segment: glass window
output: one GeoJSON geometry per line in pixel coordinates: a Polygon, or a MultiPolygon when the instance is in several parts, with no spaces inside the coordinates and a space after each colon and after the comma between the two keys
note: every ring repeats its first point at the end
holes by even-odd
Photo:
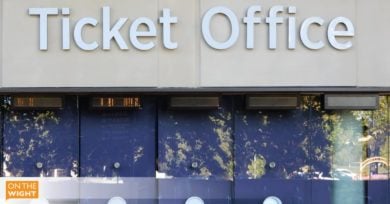
{"type": "Polygon", "coordinates": [[[157,191],[155,179],[156,163],[156,106],[155,99],[151,97],[141,97],[141,108],[127,109],[114,107],[113,109],[109,107],[96,109],[90,107],[90,97],[80,97],[80,153],[81,177],[84,177],[80,187],[80,204],[105,204],[114,197],[120,197],[120,201],[124,200],[128,203],[151,204],[156,203],[157,191]]]}
{"type": "Polygon", "coordinates": [[[307,127],[309,123],[310,108],[305,106],[294,110],[245,110],[244,98],[236,98],[235,124],[235,191],[236,203],[261,203],[267,196],[277,196],[284,202],[288,201],[296,203],[307,202],[310,197],[306,191],[309,186],[308,180],[319,176],[312,171],[310,156],[310,145],[311,135],[307,133],[307,127]]]}
{"type": "Polygon", "coordinates": [[[301,105],[297,110],[280,111],[276,110],[268,111],[264,110],[256,111],[243,109],[243,99],[238,99],[236,103],[235,120],[235,194],[237,203],[257,203],[263,201],[267,196],[276,195],[283,201],[302,203],[333,204],[341,204],[351,203],[355,204],[367,202],[380,203],[389,199],[389,166],[389,108],[388,97],[380,97],[379,109],[374,111],[356,110],[348,110],[326,111],[322,108],[322,99],[318,96],[302,96],[301,105]],[[256,194],[251,193],[248,188],[255,189],[256,194]]]}
{"type": "Polygon", "coordinates": [[[211,110],[169,110],[166,104],[162,103],[159,105],[158,122],[158,164],[160,203],[183,203],[191,196],[198,196],[207,203],[229,203],[231,199],[231,182],[233,178],[233,144],[232,127],[233,123],[232,112],[232,101],[231,97],[221,97],[221,105],[219,109],[211,110]]]}
{"type": "Polygon", "coordinates": [[[325,135],[327,142],[325,150],[330,168],[329,176],[334,182],[332,188],[332,202],[336,204],[339,203],[380,203],[389,199],[387,191],[388,187],[388,175],[389,171],[388,162],[388,129],[389,125],[388,114],[388,97],[380,97],[379,109],[374,111],[355,110],[353,111],[324,111],[322,114],[322,129],[325,135]]]}
{"type": "Polygon", "coordinates": [[[4,114],[3,150],[4,154],[3,173],[4,176],[21,177],[66,177],[70,176],[74,177],[78,176],[78,121],[77,98],[72,96],[65,98],[64,108],[56,110],[13,110],[7,107],[4,114]]]}
{"type": "Polygon", "coordinates": [[[155,177],[155,148],[156,109],[154,99],[147,98],[143,98],[141,108],[127,110],[109,109],[92,109],[89,105],[89,97],[80,98],[80,104],[81,114],[80,125],[81,173],[81,177],[155,177]]]}

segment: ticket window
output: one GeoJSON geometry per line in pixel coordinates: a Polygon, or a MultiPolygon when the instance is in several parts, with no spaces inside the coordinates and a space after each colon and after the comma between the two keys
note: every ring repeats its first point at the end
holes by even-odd
{"type": "Polygon", "coordinates": [[[130,203],[145,204],[152,204],[156,202],[157,195],[155,177],[156,166],[155,162],[156,154],[156,106],[155,99],[148,97],[127,97],[123,96],[107,97],[108,96],[96,97],[93,96],[89,97],[81,97],[80,102],[80,162],[81,176],[83,180],[80,186],[80,204],[130,203]]]}
{"type": "Polygon", "coordinates": [[[338,204],[361,204],[369,203],[372,204],[389,203],[389,162],[389,97],[385,96],[379,97],[378,108],[371,110],[328,110],[322,113],[322,130],[327,139],[327,143],[326,147],[328,155],[326,160],[330,168],[329,176],[333,181],[331,197],[333,203],[338,204]]]}
{"type": "Polygon", "coordinates": [[[358,139],[362,147],[362,160],[360,164],[360,168],[359,175],[361,179],[367,180],[366,193],[367,194],[366,201],[372,204],[389,203],[390,201],[390,166],[389,168],[390,160],[390,132],[389,128],[390,124],[390,96],[381,96],[379,99],[379,107],[376,111],[367,112],[367,117],[368,121],[367,128],[363,127],[362,136],[358,139]]]}
{"type": "Polygon", "coordinates": [[[310,144],[311,136],[306,132],[306,127],[310,110],[305,108],[301,107],[296,103],[288,107],[276,104],[287,98],[273,97],[265,96],[267,97],[260,97],[257,101],[260,107],[254,105],[254,108],[248,106],[250,98],[236,97],[235,104],[234,127],[235,142],[234,144],[235,166],[234,170],[235,182],[234,192],[235,196],[235,203],[252,204],[264,202],[269,196],[275,196],[284,203],[310,203],[310,179],[314,177],[314,173],[311,169],[310,148],[310,144]],[[275,100],[277,103],[269,103],[265,106],[269,100],[275,100]]]}
{"type": "Polygon", "coordinates": [[[388,97],[379,97],[379,107],[374,110],[359,109],[347,107],[325,110],[322,97],[318,96],[302,96],[300,106],[295,110],[260,110],[256,111],[240,109],[244,105],[237,103],[235,119],[235,197],[237,203],[256,203],[263,201],[267,196],[274,195],[278,196],[282,202],[303,203],[335,204],[342,203],[382,203],[389,200],[388,174],[389,144],[389,104],[388,97]],[[252,189],[257,193],[244,190],[246,186],[252,189]]]}
{"type": "MultiPolygon", "coordinates": [[[[155,156],[156,112],[156,108],[154,99],[146,98],[137,98],[136,105],[134,100],[127,99],[131,107],[102,107],[93,107],[92,97],[85,97],[80,100],[80,142],[81,177],[155,177],[155,156]]],[[[110,97],[101,97],[102,103],[105,106],[111,100],[110,97]]]]}
{"type": "MultiPolygon", "coordinates": [[[[233,175],[233,142],[232,127],[233,123],[232,112],[232,101],[231,97],[220,97],[218,107],[199,107],[203,99],[194,98],[189,101],[197,101],[193,107],[180,108],[170,107],[168,103],[169,99],[160,102],[158,116],[158,175],[159,203],[185,203],[186,199],[198,200],[202,199],[203,203],[212,203],[216,204],[229,203],[232,201],[231,190],[233,175]]],[[[185,101],[189,98],[180,99],[176,101],[185,101]]]]}
{"type": "Polygon", "coordinates": [[[63,97],[37,97],[20,97],[19,104],[10,104],[17,97],[6,97],[6,107],[4,110],[3,150],[3,166],[3,175],[7,177],[78,177],[78,120],[77,97],[71,96],[63,97]]]}

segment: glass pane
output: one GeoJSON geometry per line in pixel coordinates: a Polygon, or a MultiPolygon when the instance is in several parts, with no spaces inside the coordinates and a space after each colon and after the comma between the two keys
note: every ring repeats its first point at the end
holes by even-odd
{"type": "Polygon", "coordinates": [[[78,122],[77,97],[66,97],[63,109],[57,110],[12,110],[6,107],[4,119],[4,165],[3,172],[4,176],[29,177],[66,177],[70,176],[75,177],[78,175],[78,122]]]}
{"type": "Polygon", "coordinates": [[[372,120],[372,126],[368,131],[368,135],[372,136],[371,141],[367,141],[367,153],[368,157],[360,164],[360,168],[363,175],[363,179],[369,180],[367,186],[367,198],[371,204],[389,203],[389,156],[389,97],[384,96],[380,98],[379,110],[374,111],[371,115],[363,116],[372,120]]]}
{"type": "Polygon", "coordinates": [[[308,121],[307,121],[310,111],[307,107],[294,110],[244,110],[244,99],[236,98],[235,123],[235,189],[236,203],[254,204],[263,202],[266,197],[271,196],[277,196],[284,202],[306,202],[311,197],[306,193],[309,186],[308,180],[319,176],[311,171],[309,150],[310,136],[305,131],[308,121]]]}
{"type": "Polygon", "coordinates": [[[308,192],[311,196],[311,201],[308,203],[324,204],[328,204],[333,203],[333,185],[335,178],[331,177],[332,159],[331,147],[329,139],[329,135],[324,129],[325,120],[327,119],[325,111],[322,109],[323,105],[322,102],[321,97],[317,96],[304,96],[303,99],[303,105],[304,109],[309,110],[308,120],[306,126],[306,133],[311,136],[310,147],[311,167],[312,171],[319,175],[316,179],[312,179],[310,189],[308,192]]]}
{"type": "Polygon", "coordinates": [[[155,177],[155,142],[156,110],[154,100],[146,98],[142,100],[142,108],[131,110],[93,109],[89,107],[89,98],[85,97],[80,100],[81,117],[80,121],[81,161],[81,177],[88,177],[155,177]]]}
{"type": "Polygon", "coordinates": [[[387,164],[388,160],[384,151],[388,150],[388,136],[388,106],[386,97],[381,97],[379,110],[373,111],[352,111],[348,110],[332,111],[321,111],[322,120],[321,124],[323,137],[316,137],[313,141],[314,155],[313,168],[321,169],[321,173],[327,176],[323,177],[321,182],[313,181],[313,202],[320,203],[346,204],[382,203],[389,198],[386,192],[388,187],[388,168],[387,164]],[[329,163],[329,175],[326,170],[326,163],[329,163]],[[317,139],[322,140],[325,138],[327,142],[316,142],[317,139]],[[324,198],[332,198],[328,201],[324,202],[324,198]],[[319,159],[318,155],[323,155],[323,159],[319,159]],[[324,162],[322,168],[318,165],[324,162]],[[322,147],[318,147],[317,144],[322,144],[322,147]]]}
{"type": "MultiPolygon", "coordinates": [[[[330,155],[327,159],[331,166],[330,175],[336,181],[333,185],[333,203],[352,203],[364,203],[364,183],[359,179],[362,177],[368,175],[359,172],[359,163],[369,157],[368,152],[368,141],[372,139],[368,132],[369,124],[368,120],[360,116],[357,112],[351,111],[334,111],[324,113],[323,118],[323,129],[328,142],[328,150],[330,155]]],[[[361,111],[362,114],[371,114],[371,111],[361,111]]]]}
{"type": "Polygon", "coordinates": [[[95,109],[91,108],[88,97],[80,98],[80,155],[81,175],[84,179],[80,186],[80,204],[106,204],[111,198],[123,201],[124,199],[127,203],[148,204],[152,204],[156,202],[157,194],[155,178],[156,166],[156,104],[154,98],[144,97],[141,100],[141,109],[108,109],[110,108],[95,109]]]}
{"type": "Polygon", "coordinates": [[[160,203],[184,203],[187,198],[196,195],[204,199],[206,203],[230,203],[231,194],[231,181],[233,178],[233,159],[232,116],[232,102],[230,97],[221,97],[221,108],[214,110],[169,110],[165,104],[161,103],[159,107],[158,122],[158,167],[159,189],[160,203]]]}

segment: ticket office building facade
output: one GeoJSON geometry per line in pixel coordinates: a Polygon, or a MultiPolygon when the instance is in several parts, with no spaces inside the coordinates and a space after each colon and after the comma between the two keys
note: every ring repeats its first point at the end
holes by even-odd
{"type": "MultiPolygon", "coordinates": [[[[154,193],[156,197],[147,199],[128,199],[137,203],[184,203],[189,196],[199,196],[207,202],[218,203],[259,203],[269,196],[277,196],[285,203],[387,203],[389,199],[389,96],[380,96],[378,110],[326,110],[322,108],[323,102],[319,95],[304,95],[300,97],[301,104],[295,109],[251,110],[246,108],[244,96],[220,95],[220,107],[213,109],[171,109],[168,104],[169,96],[150,96],[146,95],[141,97],[142,107],[129,110],[95,109],[90,107],[90,96],[64,96],[64,107],[56,110],[50,109],[31,110],[16,109],[6,105],[2,111],[3,170],[1,174],[5,177],[97,177],[102,178],[121,177],[158,178],[154,184],[157,189],[154,193]]],[[[144,188],[136,191],[150,191],[144,188]]]]}
{"type": "MultiPolygon", "coordinates": [[[[206,203],[264,203],[269,196],[276,196],[283,203],[323,204],[338,203],[385,204],[390,202],[389,158],[390,96],[390,63],[387,52],[390,42],[386,39],[390,34],[388,9],[390,2],[383,0],[370,1],[302,0],[274,2],[270,1],[196,1],[154,0],[147,3],[138,0],[97,2],[92,0],[79,1],[41,0],[0,0],[0,56],[1,78],[0,82],[1,102],[2,178],[20,177],[67,178],[93,178],[102,184],[102,192],[117,192],[128,203],[185,203],[188,198],[196,195],[206,203]],[[108,185],[110,178],[130,179],[132,183],[126,194],[119,193],[126,185],[108,185]]],[[[50,203],[108,203],[109,197],[84,198],[81,193],[79,198],[68,201],[49,200],[50,203]]]]}

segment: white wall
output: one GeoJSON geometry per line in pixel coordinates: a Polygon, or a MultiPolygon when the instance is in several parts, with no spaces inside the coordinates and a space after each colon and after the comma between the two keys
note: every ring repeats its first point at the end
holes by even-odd
{"type": "MultiPolygon", "coordinates": [[[[1,87],[244,87],[311,86],[349,86],[390,87],[390,62],[388,53],[390,30],[390,0],[326,0],[248,0],[244,1],[228,0],[131,0],[127,1],[109,0],[104,1],[88,0],[0,0],[2,8],[0,29],[2,36],[0,43],[0,65],[2,72],[1,87]],[[73,28],[76,20],[89,16],[101,20],[101,11],[103,6],[110,6],[112,24],[120,17],[129,17],[128,23],[120,30],[130,49],[126,51],[119,50],[113,41],[111,51],[104,51],[100,48],[94,51],[84,51],[78,48],[72,40],[70,51],[61,51],[61,17],[49,17],[49,43],[48,51],[39,51],[38,17],[28,16],[28,8],[39,7],[70,7],[73,28]],[[297,47],[294,51],[287,49],[287,21],[278,27],[278,46],[276,50],[267,49],[268,33],[268,26],[264,21],[272,5],[297,6],[296,16],[299,27],[304,19],[313,16],[320,16],[326,21],[323,27],[314,28],[310,34],[313,39],[322,39],[326,46],[320,50],[310,50],[303,46],[297,34],[297,47]],[[201,35],[201,19],[204,13],[213,6],[225,6],[231,8],[239,18],[240,26],[240,35],[237,43],[228,50],[216,50],[207,45],[201,35]],[[157,45],[154,49],[147,51],[140,51],[132,47],[127,36],[131,22],[136,18],[144,16],[150,18],[156,23],[158,34],[153,40],[157,45]],[[339,16],[344,16],[354,22],[356,36],[352,38],[353,48],[343,51],[332,48],[326,40],[326,28],[330,20],[339,16]],[[161,26],[157,22],[163,8],[170,8],[173,15],[178,17],[179,22],[172,26],[172,39],[178,42],[179,48],[172,50],[165,49],[162,44],[161,26]],[[259,15],[263,22],[255,28],[255,47],[252,51],[245,48],[246,28],[242,21],[250,5],[262,5],[262,11],[259,15]]],[[[212,31],[217,39],[226,39],[230,29],[225,18],[218,16],[213,20],[212,31]]],[[[101,23],[95,28],[86,28],[85,39],[101,41],[101,23]]],[[[285,11],[281,16],[288,17],[285,11]]]]}

